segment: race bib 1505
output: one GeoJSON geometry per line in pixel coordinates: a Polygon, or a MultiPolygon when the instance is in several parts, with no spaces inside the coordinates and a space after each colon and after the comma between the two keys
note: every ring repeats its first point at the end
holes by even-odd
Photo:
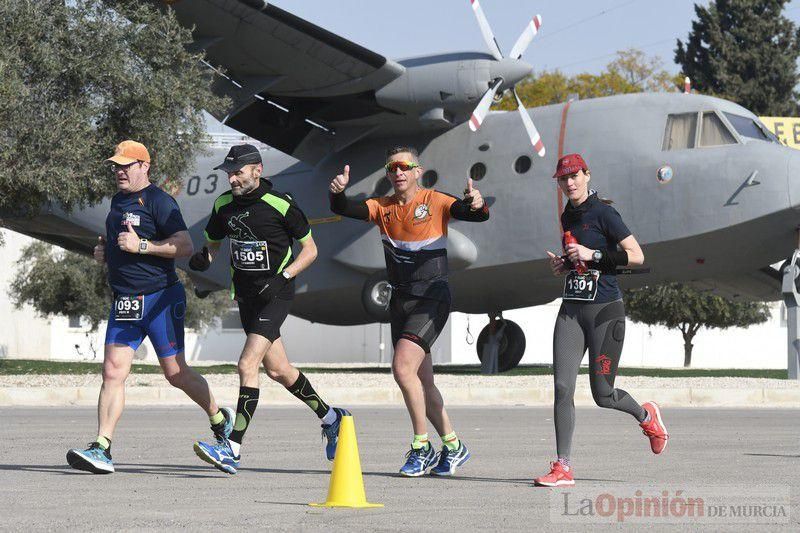
{"type": "Polygon", "coordinates": [[[267,244],[267,241],[241,241],[230,239],[231,255],[231,259],[235,269],[248,271],[267,271],[270,269],[267,244]]]}

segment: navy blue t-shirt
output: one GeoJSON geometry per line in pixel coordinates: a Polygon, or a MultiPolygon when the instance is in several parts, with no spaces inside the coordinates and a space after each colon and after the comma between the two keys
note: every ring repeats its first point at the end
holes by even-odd
{"type": "Polygon", "coordinates": [[[153,255],[132,253],[122,251],[117,244],[119,232],[128,231],[124,221],[131,220],[133,228],[141,239],[160,241],[187,228],[175,199],[152,183],[144,189],[135,193],[118,192],[111,200],[111,208],[106,220],[106,260],[108,267],[108,282],[115,294],[149,294],[165,288],[178,281],[174,260],[153,255]]]}
{"type": "MultiPolygon", "coordinates": [[[[632,234],[623,221],[620,215],[614,208],[600,200],[596,193],[592,193],[580,206],[574,207],[569,201],[561,217],[562,227],[565,232],[570,231],[580,244],[593,250],[601,249],[610,250],[616,250],[618,243],[632,234]]],[[[597,288],[597,294],[593,303],[605,303],[620,299],[622,295],[616,278],[615,271],[602,271],[596,262],[587,262],[587,268],[601,270],[600,278],[597,288]]]]}

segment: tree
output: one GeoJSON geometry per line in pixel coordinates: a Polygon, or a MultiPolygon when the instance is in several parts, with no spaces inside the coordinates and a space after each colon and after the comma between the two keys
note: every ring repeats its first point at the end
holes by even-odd
{"type": "Polygon", "coordinates": [[[179,177],[194,161],[205,138],[205,126],[201,112],[223,109],[227,102],[211,93],[212,72],[200,63],[201,56],[187,51],[186,45],[191,42],[191,31],[181,26],[169,9],[164,13],[145,3],[129,1],[73,0],[0,0],[0,203],[0,212],[32,216],[48,201],[69,209],[98,201],[115,191],[105,160],[119,141],[130,137],[145,143],[154,159],[153,181],[179,177]]]}
{"type": "Polygon", "coordinates": [[[674,91],[682,86],[683,78],[679,75],[674,75],[662,69],[662,60],[657,56],[648,57],[640,50],[630,48],[630,49],[617,52],[617,56],[606,68],[607,72],[621,78],[631,87],[635,88],[635,92],[661,92],[674,91]]]}
{"type": "MultiPolygon", "coordinates": [[[[581,98],[591,98],[638,92],[650,92],[675,90],[682,82],[682,77],[672,75],[661,68],[662,61],[657,57],[648,57],[641,51],[633,49],[617,52],[617,57],[607,65],[604,71],[599,74],[583,73],[569,77],[557,70],[533,75],[516,85],[516,90],[524,104],[529,107],[533,107],[565,102],[572,95],[577,95],[581,98]]],[[[516,109],[516,103],[512,95],[505,95],[497,105],[499,109],[511,110],[516,109]]]]}
{"type": "MultiPolygon", "coordinates": [[[[62,250],[42,242],[34,242],[23,249],[17,264],[17,271],[10,284],[10,297],[17,308],[29,303],[41,316],[82,316],[90,322],[90,331],[95,331],[101,322],[108,319],[112,295],[106,280],[106,267],[83,255],[62,250]]],[[[193,284],[188,276],[179,270],[179,276],[186,287],[187,305],[185,320],[186,327],[203,331],[219,316],[230,308],[230,299],[225,291],[212,292],[207,298],[201,299],[195,296],[193,284]]]]}
{"type": "Polygon", "coordinates": [[[684,367],[690,367],[693,346],[692,340],[701,327],[723,329],[734,327],[745,327],[767,321],[770,315],[769,307],[765,303],[743,302],[734,302],[707,292],[701,292],[689,286],[678,283],[671,283],[654,287],[648,287],[626,291],[625,304],[628,316],[631,320],[651,325],[661,325],[671,329],[680,329],[684,340],[684,367]]]}
{"type": "Polygon", "coordinates": [[[677,41],[675,59],[698,91],[723,97],[737,102],[757,115],[791,116],[798,112],[796,87],[800,79],[796,65],[800,51],[800,33],[793,22],[781,14],[788,0],[715,0],[704,6],[695,4],[697,20],[693,21],[687,42],[677,41]]]}

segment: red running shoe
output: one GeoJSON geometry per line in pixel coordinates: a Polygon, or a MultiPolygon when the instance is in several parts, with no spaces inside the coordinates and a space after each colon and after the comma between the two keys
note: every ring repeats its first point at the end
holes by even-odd
{"type": "Polygon", "coordinates": [[[669,435],[663,423],[660,410],[655,402],[646,402],[641,406],[646,410],[650,417],[649,421],[640,423],[640,427],[643,429],[643,433],[649,438],[651,449],[654,454],[661,454],[666,447],[669,435]]]}
{"type": "Polygon", "coordinates": [[[552,487],[565,486],[574,486],[575,484],[571,466],[567,472],[559,461],[551,463],[551,470],[549,474],[539,477],[534,479],[534,484],[538,486],[552,487]]]}

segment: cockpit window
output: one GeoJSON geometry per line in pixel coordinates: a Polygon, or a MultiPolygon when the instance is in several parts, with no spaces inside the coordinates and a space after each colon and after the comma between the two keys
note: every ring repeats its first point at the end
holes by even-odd
{"type": "Polygon", "coordinates": [[[778,144],[783,144],[777,136],[764,124],[759,120],[756,121],[757,126],[761,129],[770,140],[771,141],[778,144]]]}
{"type": "Polygon", "coordinates": [[[662,147],[662,150],[672,150],[693,148],[695,144],[696,131],[697,127],[697,113],[688,113],[684,114],[674,114],[668,116],[665,134],[662,147]]]}
{"type": "Polygon", "coordinates": [[[724,113],[727,119],[740,135],[750,138],[771,142],[779,143],[779,140],[761,123],[750,118],[729,113],[724,113]]]}
{"type": "Polygon", "coordinates": [[[701,133],[699,146],[704,147],[717,146],[729,144],[736,144],[736,140],[732,134],[722,122],[720,118],[713,112],[704,112],[702,118],[701,133]]]}

